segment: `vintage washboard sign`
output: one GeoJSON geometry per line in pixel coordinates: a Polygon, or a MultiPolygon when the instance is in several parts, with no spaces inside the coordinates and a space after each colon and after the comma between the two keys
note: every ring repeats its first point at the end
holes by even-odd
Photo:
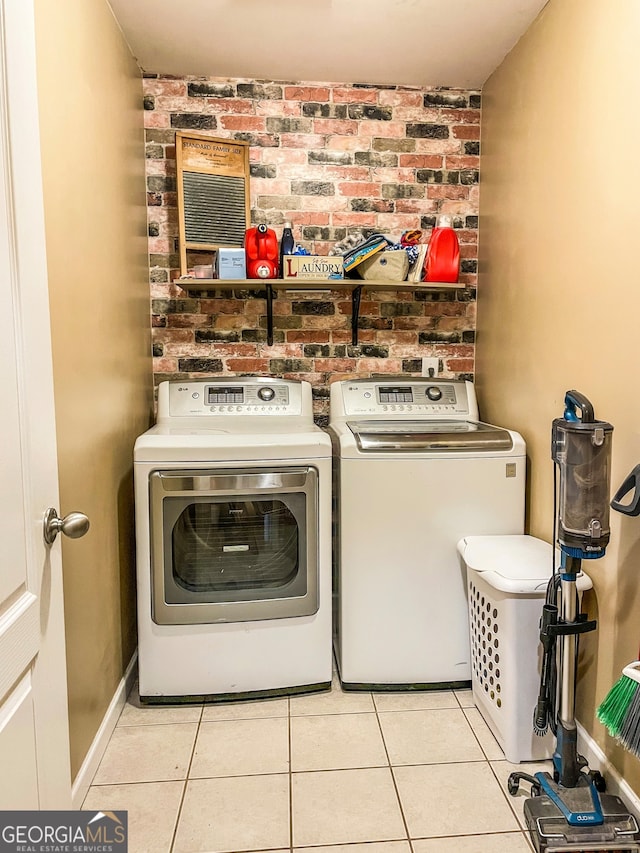
{"type": "Polygon", "coordinates": [[[213,138],[204,134],[177,132],[176,133],[176,153],[181,275],[187,275],[187,251],[212,251],[219,247],[243,247],[246,229],[250,226],[249,177],[249,143],[235,140],[213,138]]]}

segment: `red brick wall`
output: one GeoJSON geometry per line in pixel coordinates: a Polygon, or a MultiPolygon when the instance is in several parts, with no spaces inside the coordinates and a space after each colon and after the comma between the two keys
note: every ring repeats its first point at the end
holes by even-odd
{"type": "Polygon", "coordinates": [[[445,377],[473,377],[474,359],[480,115],[480,93],[475,91],[381,87],[328,83],[295,83],[205,78],[146,77],[144,81],[150,266],[153,326],[154,370],[156,380],[221,374],[258,373],[306,379],[313,383],[317,420],[325,423],[328,407],[328,383],[338,377],[376,373],[419,375],[422,356],[439,356],[445,377]],[[453,291],[363,291],[358,347],[351,344],[351,300],[344,292],[308,293],[278,291],[274,304],[274,344],[266,345],[265,290],[240,288],[234,291],[189,292],[173,282],[179,274],[175,174],[175,130],[192,129],[219,137],[250,141],[252,223],[267,223],[280,236],[283,221],[292,220],[296,240],[314,253],[325,254],[332,245],[354,231],[379,232],[396,241],[405,229],[421,228],[426,241],[438,213],[451,213],[461,246],[461,289],[453,291]]]}

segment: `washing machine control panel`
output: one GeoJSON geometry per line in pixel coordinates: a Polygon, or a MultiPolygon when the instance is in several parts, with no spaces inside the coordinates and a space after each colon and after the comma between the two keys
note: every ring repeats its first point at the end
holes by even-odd
{"type": "Polygon", "coordinates": [[[393,416],[412,415],[442,417],[468,417],[473,415],[470,409],[469,391],[466,382],[436,381],[438,380],[393,382],[357,380],[352,382],[346,381],[341,383],[342,402],[345,416],[393,416]]]}
{"type": "Polygon", "coordinates": [[[177,382],[168,383],[168,395],[163,391],[159,397],[159,413],[173,417],[185,417],[218,415],[223,416],[270,415],[279,416],[300,414],[302,405],[300,390],[296,383],[289,383],[285,380],[243,381],[237,378],[235,381],[177,382]],[[167,405],[169,410],[161,412],[167,405]]]}

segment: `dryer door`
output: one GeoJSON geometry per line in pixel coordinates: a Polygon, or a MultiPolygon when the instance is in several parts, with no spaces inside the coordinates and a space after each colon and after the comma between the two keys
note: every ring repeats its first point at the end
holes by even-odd
{"type": "Polygon", "coordinates": [[[236,470],[154,471],[150,479],[152,553],[152,617],[157,624],[198,624],[284,618],[314,614],[318,609],[317,503],[318,473],[312,466],[278,469],[236,470]]]}

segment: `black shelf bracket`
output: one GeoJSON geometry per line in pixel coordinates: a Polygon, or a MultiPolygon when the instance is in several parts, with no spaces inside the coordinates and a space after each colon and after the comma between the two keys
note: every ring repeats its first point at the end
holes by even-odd
{"type": "Polygon", "coordinates": [[[362,285],[357,285],[352,292],[352,346],[358,346],[358,327],[359,315],[362,291],[362,285]]]}
{"type": "Polygon", "coordinates": [[[267,282],[266,287],[266,299],[267,321],[267,342],[268,346],[273,346],[273,286],[267,282]]]}

